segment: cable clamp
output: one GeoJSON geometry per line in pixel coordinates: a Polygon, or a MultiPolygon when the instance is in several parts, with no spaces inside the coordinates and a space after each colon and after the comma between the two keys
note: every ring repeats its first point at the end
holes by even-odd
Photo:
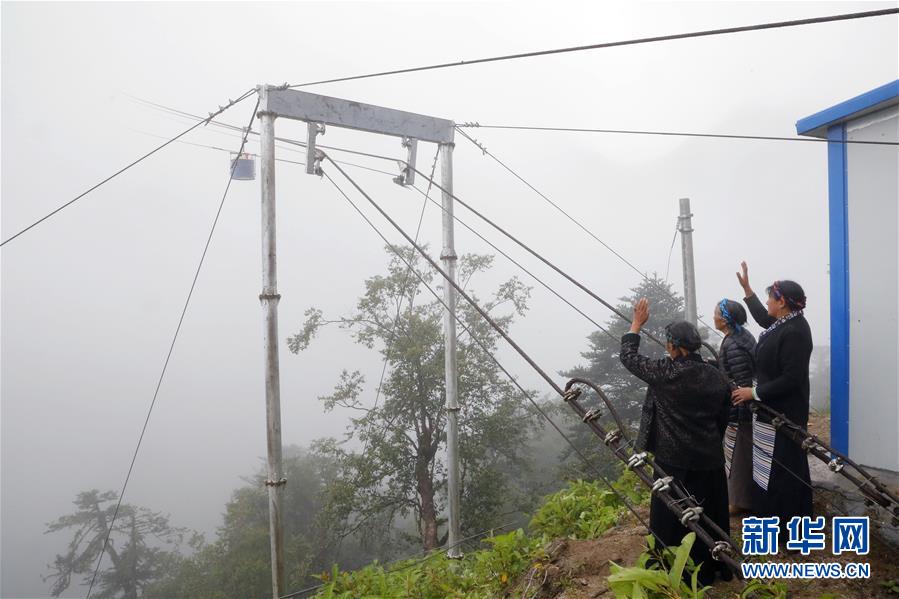
{"type": "Polygon", "coordinates": [[[674,478],[671,476],[667,476],[662,478],[656,479],[653,483],[651,487],[651,493],[654,494],[670,490],[670,484],[674,478]]]}
{"type": "Polygon", "coordinates": [[[282,479],[276,481],[270,480],[266,480],[264,484],[265,484],[266,487],[275,487],[282,486],[286,484],[287,480],[286,478],[280,478],[282,479]]]}
{"type": "Polygon", "coordinates": [[[785,424],[784,420],[780,417],[779,416],[772,419],[771,423],[774,428],[778,429],[785,424]]]}
{"type": "Polygon", "coordinates": [[[841,472],[844,468],[844,464],[840,458],[835,458],[828,462],[828,467],[832,472],[837,473],[841,472]]]}
{"type": "Polygon", "coordinates": [[[620,440],[622,437],[621,431],[616,429],[607,433],[604,439],[605,445],[609,446],[614,443],[620,440]]]}
{"type": "Polygon", "coordinates": [[[703,508],[698,506],[692,506],[683,510],[683,512],[680,520],[682,525],[686,526],[687,522],[694,522],[699,520],[703,512],[703,508]]]}
{"type": "Polygon", "coordinates": [[[645,459],[647,456],[647,452],[642,452],[631,455],[627,463],[627,467],[630,469],[634,469],[645,465],[645,459]]]}
{"type": "Polygon", "coordinates": [[[727,542],[723,541],[719,541],[714,544],[711,550],[711,554],[713,559],[717,561],[721,561],[721,553],[732,557],[734,553],[733,547],[727,542]]]}
{"type": "Polygon", "coordinates": [[[456,126],[466,128],[480,127],[480,126],[479,122],[465,122],[458,125],[456,126]]]}
{"type": "Polygon", "coordinates": [[[601,411],[599,407],[593,408],[586,412],[582,418],[582,422],[586,423],[591,422],[600,418],[601,416],[601,411]]]}
{"type": "Polygon", "coordinates": [[[810,453],[814,449],[818,448],[815,437],[807,437],[801,444],[801,448],[807,453],[810,453]]]}
{"type": "Polygon", "coordinates": [[[576,400],[581,394],[581,390],[574,387],[564,392],[563,397],[563,401],[570,402],[576,400]]]}

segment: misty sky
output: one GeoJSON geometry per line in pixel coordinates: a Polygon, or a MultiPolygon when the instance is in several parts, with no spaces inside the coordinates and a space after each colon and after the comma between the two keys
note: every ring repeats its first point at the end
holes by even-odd
{"type": "MultiPolygon", "coordinates": [[[[203,115],[258,83],[296,83],[399,67],[647,36],[893,7],[895,3],[420,3],[2,3],[2,234],[3,240],[123,166],[191,123],[135,102],[130,95],[203,115]]],[[[47,592],[39,577],[68,538],[42,535],[46,523],[67,511],[79,490],[120,488],[228,174],[226,152],[175,143],[2,249],[2,597],[38,597],[47,592]]],[[[897,17],[881,18],[594,51],[318,86],[311,91],[467,122],[794,136],[796,120],[897,78],[897,17]]],[[[699,312],[708,316],[717,299],[741,296],[733,273],[745,258],[758,290],[777,278],[794,278],[805,286],[816,344],[829,343],[826,148],[823,144],[485,130],[471,134],[643,271],[665,273],[680,196],[693,200],[699,312]]],[[[260,278],[259,181],[233,184],[161,390],[125,500],[171,514],[173,524],[213,533],[230,493],[260,466],[265,447],[260,278]]],[[[366,277],[382,271],[388,259],[380,241],[325,180],[305,175],[299,165],[278,164],[280,338],[298,331],[306,309],[315,305],[334,317],[352,310],[366,277]]],[[[460,136],[456,138],[455,191],[609,300],[627,293],[640,277],[460,136]]],[[[299,444],[344,431],[346,413],[324,414],[316,398],[329,392],[342,368],[362,370],[373,387],[380,371],[379,357],[336,329],[324,331],[300,357],[282,350],[283,442],[299,444]]],[[[529,314],[512,328],[513,337],[550,373],[578,364],[592,326],[537,286],[529,314]]],[[[384,174],[349,170],[407,229],[414,230],[422,196],[396,186],[384,174]]],[[[534,269],[600,322],[609,313],[458,208],[458,215],[534,269]]],[[[330,129],[321,141],[403,158],[399,140],[330,129]]],[[[190,134],[185,141],[236,149],[240,139],[212,125],[190,134]]],[[[531,389],[548,390],[521,360],[504,349],[500,357],[531,389]]],[[[499,256],[494,271],[472,284],[483,294],[517,270],[499,256]]],[[[439,254],[440,214],[430,207],[421,237],[439,254]]],[[[227,112],[220,120],[244,127],[253,108],[253,97],[227,112]]],[[[490,248],[459,227],[457,252],[486,252],[490,248]]],[[[278,120],[277,135],[304,139],[302,124],[278,120]]],[[[435,147],[419,145],[419,169],[429,170],[435,147]]],[[[670,279],[682,287],[678,245],[671,262],[670,279]]],[[[394,162],[347,158],[379,169],[398,170],[394,162]]],[[[302,155],[278,149],[278,157],[302,161],[302,155]]]]}

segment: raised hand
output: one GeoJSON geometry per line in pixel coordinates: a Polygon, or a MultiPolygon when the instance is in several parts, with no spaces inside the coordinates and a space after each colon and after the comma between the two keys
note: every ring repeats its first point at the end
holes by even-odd
{"type": "Polygon", "coordinates": [[[750,297],[753,293],[749,282],[748,267],[746,262],[742,260],[741,265],[742,274],[739,272],[735,273],[740,284],[744,291],[745,297],[750,297]]]}
{"type": "Polygon", "coordinates": [[[634,306],[633,320],[631,328],[631,332],[639,332],[648,320],[649,316],[649,306],[647,298],[641,298],[634,306]]]}

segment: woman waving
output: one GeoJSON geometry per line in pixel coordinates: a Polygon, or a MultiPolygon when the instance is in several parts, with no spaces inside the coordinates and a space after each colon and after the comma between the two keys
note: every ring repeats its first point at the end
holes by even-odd
{"type": "MultiPolygon", "coordinates": [[[[813,345],[810,328],[803,314],[806,304],[805,292],[798,283],[786,280],[776,281],[767,289],[767,307],[763,305],[750,286],[747,266],[744,261],[737,276],[745,294],[745,302],[756,322],[765,329],[759,336],[756,349],[756,386],[738,388],[731,394],[735,405],[759,400],[801,426],[807,427],[809,411],[809,363],[813,345]]],[[[812,496],[807,456],[802,448],[774,428],[768,415],[757,413],[753,426],[753,449],[754,511],[761,516],[778,516],[783,529],[793,516],[812,516],[812,496]]]]}

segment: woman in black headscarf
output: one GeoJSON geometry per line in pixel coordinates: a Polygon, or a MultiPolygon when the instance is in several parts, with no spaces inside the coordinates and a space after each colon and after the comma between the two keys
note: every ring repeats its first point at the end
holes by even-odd
{"type": "MultiPolygon", "coordinates": [[[[718,365],[736,387],[753,387],[755,375],[755,338],[744,326],[747,320],[746,311],[738,302],[723,298],[716,306],[714,312],[714,327],[725,335],[720,347],[718,365]]],[[[729,500],[732,514],[751,511],[753,492],[752,459],[752,413],[746,405],[732,407],[724,440],[725,470],[728,477],[729,500]]]]}
{"type": "MultiPolygon", "coordinates": [[[[648,384],[647,394],[643,407],[636,451],[653,451],[656,463],[702,505],[706,515],[729,535],[728,501],[722,441],[730,409],[729,383],[719,370],[703,361],[697,352],[701,346],[701,337],[693,325],[683,321],[670,324],[666,327],[666,348],[669,358],[653,359],[639,354],[640,330],[649,318],[648,302],[645,298],[636,303],[631,331],[621,338],[620,361],[630,372],[648,384]]],[[[654,493],[650,505],[650,529],[666,546],[679,544],[688,530],[654,493]]],[[[703,584],[712,584],[718,571],[727,580],[731,574],[722,562],[714,561],[707,546],[697,541],[690,552],[695,564],[703,564],[698,577],[703,584]]]]}
{"type": "MultiPolygon", "coordinates": [[[[733,391],[732,396],[735,406],[750,401],[761,401],[802,427],[807,427],[809,411],[809,362],[813,346],[810,328],[803,314],[806,304],[805,293],[799,284],[789,280],[775,281],[767,290],[767,308],[758,300],[749,283],[747,264],[743,262],[737,276],[746,296],[744,300],[757,323],[765,329],[759,336],[756,351],[757,386],[744,386],[733,391]]],[[[793,516],[812,516],[812,496],[807,456],[801,447],[773,427],[769,415],[759,412],[753,423],[753,463],[754,495],[753,508],[758,516],[778,516],[783,530],[793,516]]]]}

